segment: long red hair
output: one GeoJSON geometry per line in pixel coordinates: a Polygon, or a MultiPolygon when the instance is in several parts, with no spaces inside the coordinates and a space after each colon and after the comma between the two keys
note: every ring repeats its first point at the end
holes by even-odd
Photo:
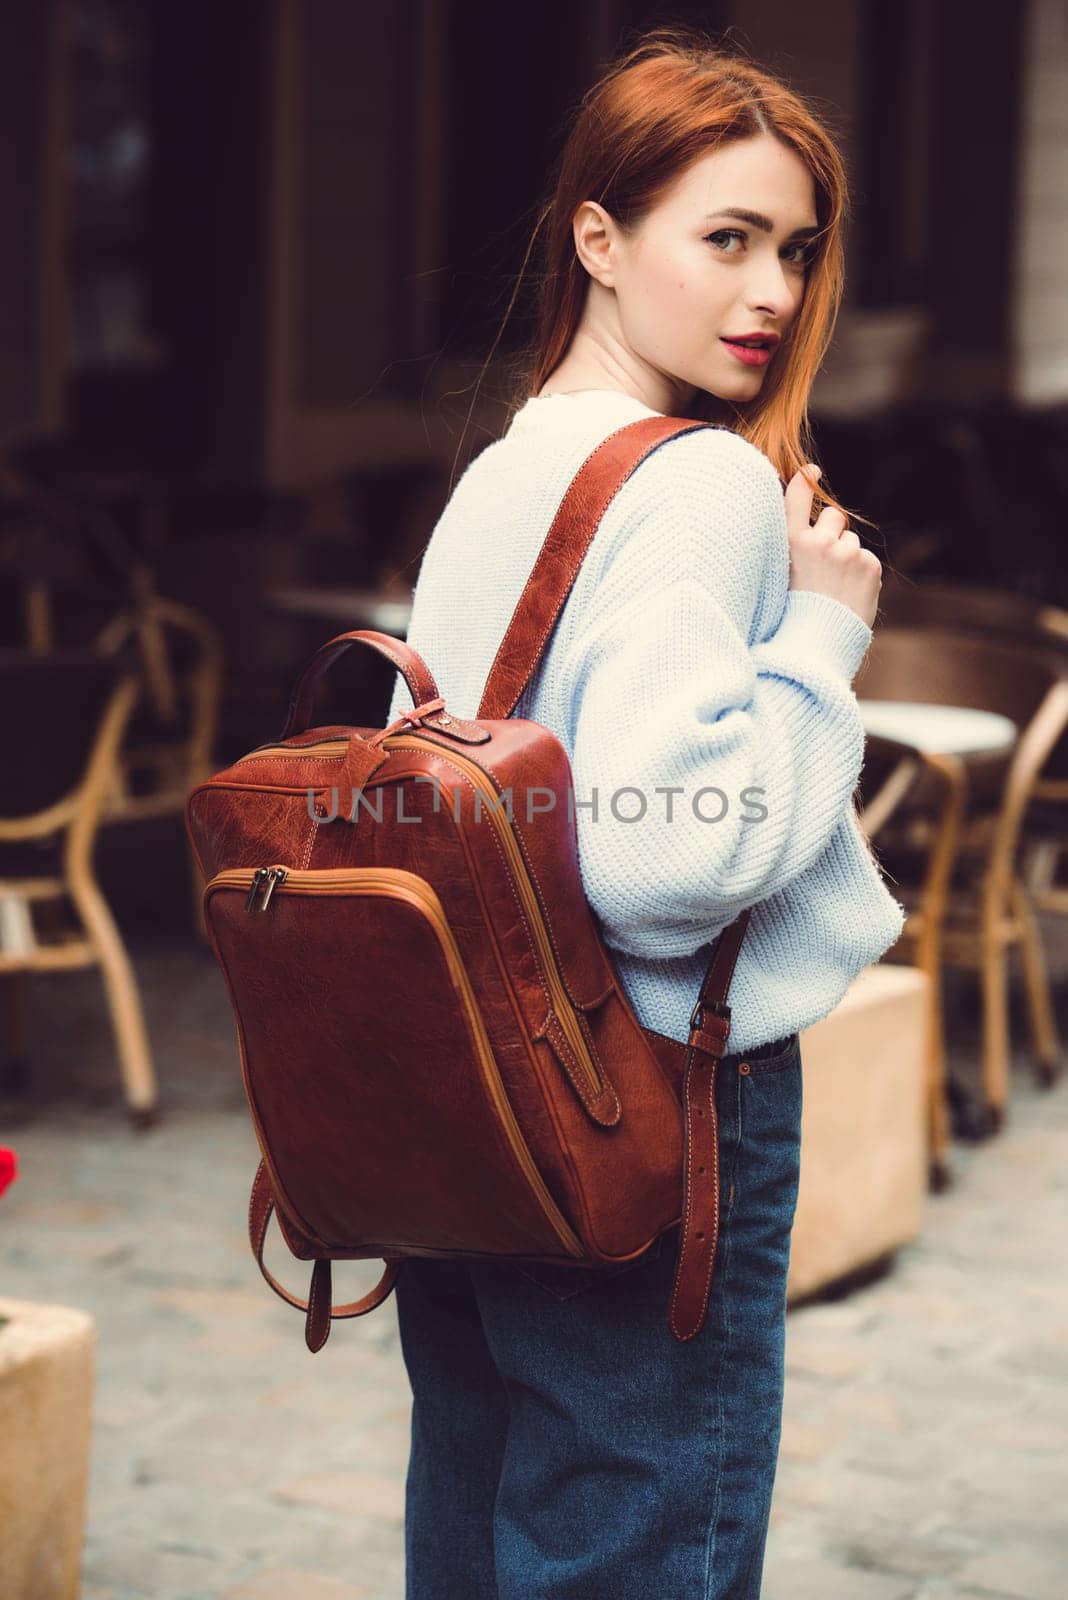
{"type": "MultiPolygon", "coordinates": [[[[581,320],[589,279],[575,251],[572,222],[581,202],[594,198],[625,229],[636,227],[692,161],[732,141],[770,133],[800,155],[812,177],[820,232],[812,241],[815,257],[807,271],[803,303],[756,400],[738,405],[702,391],[686,412],[703,420],[723,420],[764,452],[785,484],[805,462],[816,460],[807,416],[810,391],[833,334],[844,284],[843,227],[849,212],[845,164],[832,134],[810,102],[767,70],[696,31],[678,25],[656,28],[622,49],[581,100],[557,163],[549,199],[542,205],[502,325],[482,371],[489,365],[534,257],[533,335],[528,345],[508,363],[511,412],[540,389],[565,356],[581,320]]],[[[813,507],[831,503],[847,514],[821,480],[813,507]]]]}

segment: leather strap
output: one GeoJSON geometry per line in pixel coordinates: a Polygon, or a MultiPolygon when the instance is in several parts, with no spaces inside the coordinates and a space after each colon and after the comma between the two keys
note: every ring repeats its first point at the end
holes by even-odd
{"type": "Polygon", "coordinates": [[[503,719],[510,716],[540,659],[605,511],[626,479],[650,453],[674,436],[712,425],[698,421],[658,416],[636,420],[611,433],[580,467],[560,505],[491,666],[476,715],[477,719],[503,719]]]}
{"type": "Polygon", "coordinates": [[[437,687],[429,670],[420,656],[406,643],[390,635],[369,629],[350,631],[336,636],[321,646],[309,660],[294,688],[280,740],[285,740],[306,730],[310,723],[316,685],[326,669],[353,644],[360,643],[369,646],[389,661],[401,672],[411,694],[414,706],[419,707],[439,698],[437,687]]]}
{"type": "Polygon", "coordinates": [[[359,1300],[336,1307],[332,1306],[331,1277],[331,1260],[318,1257],[314,1263],[308,1302],[289,1293],[267,1268],[264,1261],[264,1243],[271,1216],[275,1208],[266,1163],[261,1159],[251,1190],[248,1221],[250,1243],[264,1278],[276,1293],[290,1305],[307,1313],[305,1335],[308,1348],[314,1353],[325,1345],[333,1319],[363,1315],[377,1307],[388,1297],[403,1266],[403,1261],[388,1261],[384,1274],[372,1290],[359,1300]]]}
{"type": "Polygon", "coordinates": [[[683,1204],[679,1253],[669,1315],[670,1332],[682,1343],[692,1338],[704,1328],[719,1237],[720,1195],[718,1123],[716,1100],[716,1069],[727,1048],[730,1029],[730,1010],[726,996],[750,916],[747,908],[720,934],[690,1020],[683,1084],[684,1139],[683,1204]]]}
{"type": "MultiPolygon", "coordinates": [[[[494,659],[476,715],[480,719],[502,719],[510,716],[540,659],[603,516],[622,484],[651,452],[670,439],[710,424],[692,420],[657,416],[632,422],[613,432],[583,463],[563,498],[494,659]]],[[[671,1330],[680,1341],[692,1338],[705,1324],[718,1238],[719,1210],[718,1134],[714,1071],[726,1048],[731,1023],[727,992],[750,915],[746,909],[718,938],[691,1020],[684,1078],[684,1139],[683,1202],[680,1250],[669,1320],[671,1330]]]]}

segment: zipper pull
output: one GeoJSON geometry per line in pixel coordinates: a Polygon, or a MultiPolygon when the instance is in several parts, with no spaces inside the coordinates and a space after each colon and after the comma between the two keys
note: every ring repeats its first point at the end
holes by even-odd
{"type": "Polygon", "coordinates": [[[275,867],[265,870],[265,877],[264,890],[259,907],[260,912],[265,912],[276,886],[285,881],[288,875],[287,869],[283,867],[275,867]]]}
{"type": "Polygon", "coordinates": [[[244,907],[245,912],[250,914],[254,911],[255,902],[261,888],[263,880],[270,869],[262,868],[255,869],[244,907]]]}

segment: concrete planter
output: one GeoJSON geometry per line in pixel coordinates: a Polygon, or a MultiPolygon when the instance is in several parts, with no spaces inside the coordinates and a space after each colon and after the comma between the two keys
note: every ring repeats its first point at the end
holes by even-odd
{"type": "Polygon", "coordinates": [[[5,1600],[78,1600],[86,1510],[96,1335],[94,1319],[83,1310],[0,1298],[0,1595],[5,1600]]]}

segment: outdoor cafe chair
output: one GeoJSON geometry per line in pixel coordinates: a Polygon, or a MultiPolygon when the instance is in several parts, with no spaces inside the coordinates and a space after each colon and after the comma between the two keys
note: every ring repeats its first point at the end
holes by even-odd
{"type": "Polygon", "coordinates": [[[122,937],[93,870],[94,845],[124,735],[138,696],[137,680],[94,652],[79,650],[38,655],[0,650],[0,699],[5,707],[5,763],[0,795],[0,990],[6,991],[6,1064],[25,1041],[12,1041],[10,1021],[24,1015],[21,986],[26,973],[56,974],[90,966],[100,967],[126,1100],[135,1126],[148,1126],[155,1118],[157,1089],[137,981],[122,937]]]}
{"type": "MultiPolygon", "coordinates": [[[[111,774],[101,813],[102,826],[168,815],[183,816],[187,794],[212,773],[222,687],[223,655],[219,631],[194,609],[157,594],[148,568],[134,574],[132,605],[116,614],[96,637],[96,649],[105,657],[128,660],[137,672],[142,688],[140,703],[111,774]]],[[[202,877],[190,850],[193,923],[203,938],[202,877]]]]}
{"type": "MultiPolygon", "coordinates": [[[[880,619],[891,625],[949,627],[1047,648],[1068,661],[1068,611],[1028,596],[943,580],[914,583],[888,579],[881,587],[880,619]]],[[[1023,826],[1020,876],[1027,889],[1033,910],[1068,917],[1068,884],[1058,881],[1058,869],[1068,850],[1068,732],[1058,739],[1033,783],[1023,826]]]]}
{"type": "MultiPolygon", "coordinates": [[[[941,764],[946,778],[960,793],[955,849],[942,904],[925,907],[941,924],[934,930],[914,910],[893,950],[893,958],[915,956],[925,940],[936,943],[943,966],[967,968],[978,975],[981,997],[983,1132],[996,1132],[1006,1116],[1009,1086],[1008,954],[1020,950],[1029,1025],[1038,1081],[1051,1084],[1059,1071],[1060,1051],[1042,942],[1029,894],[1017,871],[1021,826],[1037,775],[1068,724],[1068,678],[1061,660],[1040,648],[929,626],[907,628],[879,626],[853,685],[861,702],[897,702],[908,708],[917,735],[900,738],[933,756],[940,753],[922,731],[924,707],[968,708],[1010,719],[1018,735],[1001,754],[961,753],[941,764]]],[[[880,830],[880,854],[902,889],[901,899],[916,898],[915,858],[927,860],[939,823],[904,804],[880,830]]]]}
{"type": "MultiPolygon", "coordinates": [[[[917,966],[926,974],[928,1011],[925,1034],[928,1165],[929,1184],[938,1193],[950,1185],[948,1090],[944,1018],[941,937],[950,880],[956,856],[963,803],[960,764],[958,757],[924,750],[875,733],[866,738],[864,763],[857,791],[857,818],[862,834],[878,853],[878,835],[906,817],[929,825],[913,906],[908,913],[908,931],[917,966]]],[[[896,894],[899,886],[892,881],[891,888],[896,894]]]]}
{"type": "MultiPolygon", "coordinates": [[[[94,592],[94,607],[106,606],[99,620],[86,631],[84,617],[78,619],[79,640],[105,657],[126,663],[143,688],[109,778],[99,821],[105,826],[170,815],[183,818],[186,795],[212,772],[222,690],[223,654],[219,629],[196,610],[157,593],[152,567],[139,560],[105,513],[67,505],[55,491],[0,483],[0,578],[13,592],[14,625],[23,648],[36,657],[50,654],[70,622],[61,609],[68,590],[86,585],[93,557],[105,559],[109,581],[94,592]],[[114,610],[114,593],[120,586],[126,600],[114,610]]],[[[203,938],[202,881],[190,850],[193,924],[203,938]]]]}

